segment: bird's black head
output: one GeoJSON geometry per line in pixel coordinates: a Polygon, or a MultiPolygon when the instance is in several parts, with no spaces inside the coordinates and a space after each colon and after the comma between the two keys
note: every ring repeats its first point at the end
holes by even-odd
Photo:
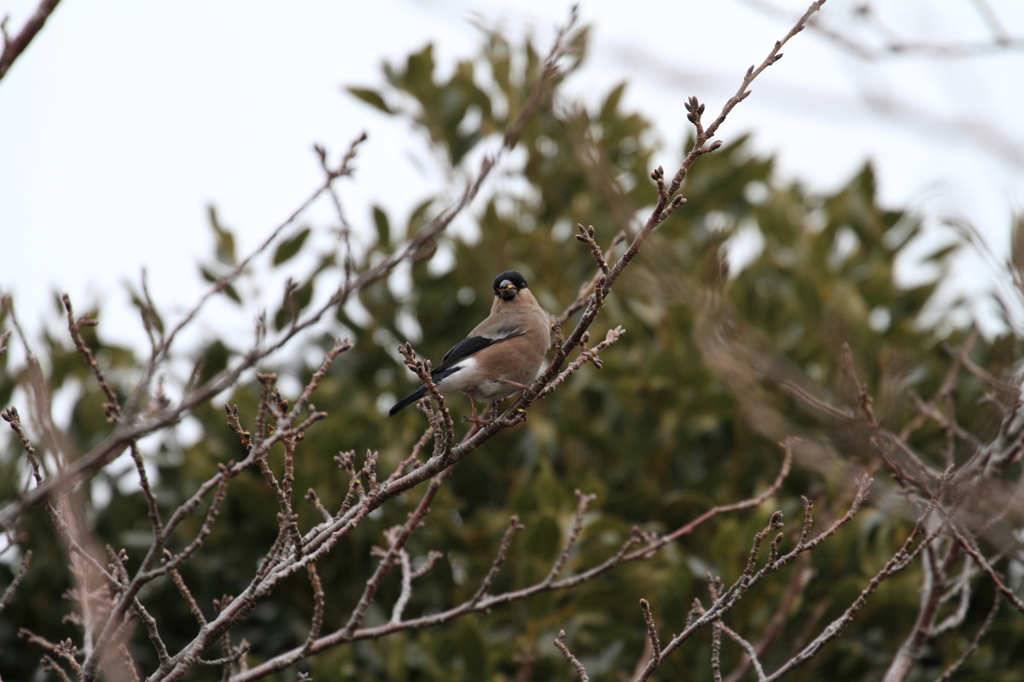
{"type": "Polygon", "coordinates": [[[504,300],[511,300],[516,297],[519,291],[527,288],[527,283],[523,276],[517,271],[505,271],[497,276],[494,281],[493,287],[495,295],[500,297],[504,300]]]}

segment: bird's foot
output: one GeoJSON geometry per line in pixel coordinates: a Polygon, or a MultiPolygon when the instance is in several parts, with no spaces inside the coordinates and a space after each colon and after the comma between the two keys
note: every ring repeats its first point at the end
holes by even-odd
{"type": "Polygon", "coordinates": [[[463,416],[463,422],[475,424],[477,426],[482,428],[490,424],[496,414],[497,413],[491,415],[491,419],[483,419],[479,417],[476,408],[476,401],[471,399],[471,416],[463,416]]]}
{"type": "Polygon", "coordinates": [[[485,427],[494,421],[498,416],[498,408],[501,401],[496,401],[489,404],[487,412],[489,418],[485,419],[478,416],[476,409],[475,400],[472,405],[472,414],[469,416],[463,416],[463,422],[471,423],[481,427],[485,427]]]}

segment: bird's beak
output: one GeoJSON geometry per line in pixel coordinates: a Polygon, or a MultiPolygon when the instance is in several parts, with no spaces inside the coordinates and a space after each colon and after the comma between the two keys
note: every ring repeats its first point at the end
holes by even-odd
{"type": "Polygon", "coordinates": [[[500,284],[497,291],[498,295],[504,300],[510,300],[516,296],[517,292],[515,284],[508,280],[503,280],[500,284]]]}

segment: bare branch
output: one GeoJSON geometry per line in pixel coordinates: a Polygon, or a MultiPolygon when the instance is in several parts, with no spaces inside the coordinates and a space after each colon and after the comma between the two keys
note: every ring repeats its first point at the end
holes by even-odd
{"type": "Polygon", "coordinates": [[[32,471],[32,474],[37,486],[42,484],[42,479],[40,463],[36,456],[36,452],[35,448],[25,433],[20,420],[20,416],[17,409],[12,406],[0,414],[3,420],[9,423],[19,440],[26,453],[26,456],[32,471]]]}
{"type": "Polygon", "coordinates": [[[114,422],[119,418],[121,411],[120,403],[115,393],[109,384],[102,370],[99,366],[91,350],[84,341],[81,332],[82,327],[93,327],[98,323],[87,315],[76,322],[69,297],[66,293],[61,296],[67,315],[69,332],[77,349],[83,356],[95,376],[100,387],[107,399],[103,406],[106,417],[108,422],[114,422]]]}
{"type": "Polygon", "coordinates": [[[26,22],[21,31],[12,39],[8,34],[6,28],[6,16],[0,24],[0,30],[2,30],[3,48],[0,54],[0,80],[4,77],[15,61],[25,50],[42,28],[47,20],[59,4],[60,0],[42,0],[31,17],[26,22]]]}
{"type": "Polygon", "coordinates": [[[141,682],[134,661],[131,657],[130,653],[126,644],[122,643],[118,648],[118,651],[121,657],[121,662],[123,667],[130,675],[130,682],[141,682]]]}
{"type": "MultiPolygon", "coordinates": [[[[275,341],[253,349],[236,365],[225,370],[188,394],[178,403],[146,419],[136,419],[137,407],[157,367],[179,331],[191,322],[208,299],[222,290],[247,267],[250,261],[261,253],[321,195],[335,178],[331,176],[253,252],[215,282],[211,288],[167,335],[151,358],[124,409],[127,418],[99,445],[69,464],[63,472],[0,511],[0,530],[11,529],[22,514],[43,502],[50,494],[68,489],[121,454],[129,443],[178,421],[191,410],[237,382],[241,375],[259,361],[280,349],[297,335],[320,321],[324,315],[346,301],[349,295],[379,280],[400,263],[415,257],[422,247],[440,234],[463,209],[474,199],[496,163],[515,146],[523,129],[558,78],[559,72],[558,62],[564,53],[563,39],[575,24],[576,16],[574,12],[569,21],[560,31],[539,79],[515,120],[511,123],[498,150],[484,159],[477,174],[460,199],[443,211],[404,245],[375,265],[339,287],[328,301],[288,327],[275,341]]],[[[421,472],[420,483],[440,472],[439,468],[421,472]]],[[[494,436],[492,430],[482,441],[494,436]]]]}
{"type": "Polygon", "coordinates": [[[207,622],[205,617],[183,579],[178,571],[171,568],[168,572],[179,592],[185,600],[189,607],[190,611],[197,621],[200,627],[205,627],[207,622]]]}
{"type": "Polygon", "coordinates": [[[393,608],[390,622],[400,622],[405,609],[412,594],[412,589],[413,571],[410,558],[408,552],[403,548],[399,553],[399,560],[401,571],[401,588],[400,595],[393,608]]]}
{"type": "Polygon", "coordinates": [[[228,655],[217,659],[208,660],[201,658],[197,660],[200,664],[214,667],[221,666],[228,666],[243,657],[249,650],[249,645],[244,643],[228,655]]]}
{"type": "Polygon", "coordinates": [[[71,679],[67,672],[49,656],[44,655],[41,659],[40,672],[53,672],[57,674],[63,682],[71,682],[71,679]]]}
{"type": "MultiPolygon", "coordinates": [[[[735,583],[723,592],[716,586],[714,603],[698,617],[688,620],[687,627],[663,647],[661,661],[699,630],[714,623],[731,610],[750,588],[757,584],[769,574],[775,572],[804,552],[811,551],[827,538],[832,536],[843,525],[849,522],[861,507],[870,487],[870,479],[865,478],[858,483],[857,492],[848,512],[825,531],[809,541],[800,543],[790,552],[769,562],[758,571],[753,571],[761,544],[768,534],[781,526],[781,512],[774,513],[767,526],[755,536],[746,567],[735,583]]],[[[652,659],[637,677],[637,682],[647,681],[661,663],[652,659]]],[[[895,566],[891,571],[900,570],[908,564],[902,563],[895,566]]],[[[920,532],[920,523],[910,541],[920,532]]],[[[898,555],[901,561],[907,557],[898,555]]]]}
{"type": "Polygon", "coordinates": [[[450,474],[453,469],[446,469],[437,476],[431,483],[417,507],[392,540],[389,548],[380,562],[375,572],[367,582],[364,592],[345,627],[341,631],[342,637],[349,639],[360,623],[374,597],[381,581],[388,572],[411,535],[429,511],[430,505],[440,487],[450,474]]]}
{"type": "MultiPolygon", "coordinates": [[[[293,501],[298,443],[307,429],[326,416],[309,401],[337,354],[352,346],[339,340],[291,407],[274,386],[275,375],[258,373],[263,388],[253,432],[246,430],[236,407],[227,409],[228,423],[248,452],[242,461],[225,463],[164,521],[137,446],[138,438],[170,426],[218,392],[236,385],[241,375],[373,281],[386,276],[397,264],[414,259],[473,199],[499,157],[509,151],[559,74],[556,62],[576,13],[559,35],[521,115],[509,126],[500,149],[485,161],[461,198],[411,239],[361,274],[352,272],[347,254],[344,279],[328,303],[300,317],[268,344],[258,323],[257,340],[248,354],[199,387],[190,387],[175,405],[165,399],[157,372],[175,337],[197,315],[205,300],[222,290],[322,193],[330,193],[344,228],[344,217],[331,181],[346,174],[358,140],[337,168],[328,165],[326,149],[318,148],[326,183],[252,254],[225,276],[161,339],[147,326],[153,348],[151,359],[123,407],[80,332],[89,319],[75,320],[68,297],[64,297],[71,336],[107,396],[107,417],[117,422],[105,441],[82,457],[67,457],[67,468],[45,479],[15,411],[3,413],[27,450],[37,486],[0,513],[0,529],[14,528],[25,511],[74,487],[126,450],[131,451],[147,504],[155,539],[133,578],[123,556],[113,554],[109,571],[98,564],[64,526],[77,570],[98,569],[106,581],[108,606],[92,623],[80,653],[61,643],[48,649],[56,656],[85,662],[75,673],[89,681],[108,671],[105,657],[123,649],[123,637],[135,614],[144,623],[156,648],[160,666],[152,680],[180,679],[196,663],[222,666],[227,680],[236,661],[241,669],[235,680],[258,679],[332,646],[435,625],[544,592],[572,588],[625,563],[646,559],[718,514],[757,507],[776,494],[792,465],[794,441],[785,441],[781,470],[768,490],[742,501],[713,507],[689,523],[661,536],[634,530],[613,556],[596,565],[561,578],[582,534],[587,508],[594,496],[576,491],[577,504],[564,544],[546,576],[534,585],[497,595],[489,593],[521,525],[514,515],[486,575],[471,599],[439,613],[404,619],[415,579],[423,575],[440,555],[431,551],[418,571],[406,546],[454,466],[500,432],[520,423],[535,402],[551,393],[588,362],[601,369],[601,354],[625,333],[621,326],[611,330],[597,346],[589,347],[591,327],[616,282],[650,236],[685,200],[679,192],[695,159],[719,148],[721,141],[711,141],[731,110],[750,94],[751,81],[782,56],[779,49],[806,25],[825,0],[815,2],[758,67],[751,66],[737,91],[709,126],[701,119],[706,107],[693,98],[686,105],[698,138],[670,181],[660,167],[651,174],[657,188],[658,204],[617,261],[608,262],[626,232],[603,253],[592,229],[579,226],[579,240],[587,246],[598,270],[564,314],[564,321],[581,309],[584,315],[565,339],[561,334],[562,317],[554,319],[555,358],[511,407],[484,427],[473,427],[457,445],[451,416],[430,376],[430,366],[405,345],[406,363],[418,373],[439,407],[434,413],[426,400],[419,407],[432,421],[409,454],[386,478],[377,452],[368,451],[361,471],[356,468],[354,451],[335,458],[350,478],[346,497],[336,515],[325,507],[311,488],[306,496],[319,515],[311,529],[301,534],[293,501]],[[208,622],[176,569],[200,550],[218,515],[229,480],[249,467],[258,466],[280,506],[279,532],[248,586],[238,596],[215,600],[217,613],[208,622]],[[430,483],[407,522],[388,531],[379,562],[343,628],[322,636],[326,596],[315,563],[374,511],[429,479],[430,483]],[[246,644],[233,649],[229,632],[283,581],[305,569],[315,598],[309,631],[301,646],[248,669],[246,644]],[[168,572],[199,625],[199,632],[174,656],[169,653],[139,597],[143,585],[168,572]],[[401,570],[401,589],[388,623],[365,627],[364,621],[385,576],[397,562],[401,570]],[[166,549],[173,531],[214,492],[198,535],[176,556],[166,549]],[[285,449],[280,480],[267,456],[279,441],[285,449]],[[220,641],[226,655],[211,662],[200,656],[220,641]],[[155,381],[157,398],[146,413],[139,408],[155,381]],[[419,456],[433,438],[434,454],[422,462],[419,456]]],[[[937,558],[940,541],[952,543],[940,528],[911,550],[931,511],[951,488],[953,468],[941,475],[919,461],[904,439],[880,427],[866,386],[855,380],[861,412],[876,436],[876,445],[914,504],[931,504],[907,541],[844,614],[768,679],[759,658],[810,575],[805,557],[856,515],[867,497],[872,479],[860,478],[848,512],[814,536],[813,504],[804,497],[804,518],[796,548],[784,551],[780,511],[755,536],[742,574],[726,589],[719,578],[711,581],[712,603],[708,609],[695,605],[685,631],[662,646],[648,602],[641,600],[651,658],[637,679],[647,680],[663,659],[701,628],[711,626],[714,679],[721,680],[721,633],[738,642],[761,681],[774,679],[815,656],[824,644],[838,636],[880,583],[922,555],[925,564],[937,558]],[[794,574],[779,614],[756,646],[723,623],[722,619],[759,581],[797,559],[804,562],[794,574]],[[759,554],[768,541],[767,562],[759,554]]],[[[917,399],[921,423],[933,419],[952,438],[982,448],[946,408],[956,376],[954,370],[932,400],[917,399]]],[[[854,419],[859,413],[833,407],[799,387],[793,394],[831,417],[854,419]]],[[[927,596],[929,608],[946,601],[946,566],[933,570],[934,590],[927,596]]],[[[912,638],[934,636],[934,612],[926,619],[923,610],[912,638]]],[[[566,647],[564,630],[555,643],[585,681],[588,673],[566,647]]],[[[973,561],[982,554],[971,534],[955,536],[973,561]]],[[[982,555],[978,564],[1002,592],[1008,588],[982,555]]],[[[959,592],[963,613],[970,599],[970,573],[966,568],[959,592]]],[[[961,549],[950,549],[944,560],[952,561],[961,549]]],[[[13,592],[25,569],[24,565],[8,592],[13,592]]],[[[97,599],[83,591],[76,600],[97,599]]]]}
{"type": "Polygon", "coordinates": [[[719,626],[724,633],[744,650],[751,664],[754,668],[760,682],[766,679],[762,665],[758,657],[758,653],[753,645],[733,630],[727,626],[718,621],[719,626]]]}
{"type": "Polygon", "coordinates": [[[325,601],[324,591],[318,574],[314,564],[312,563],[307,566],[307,571],[314,594],[314,613],[304,647],[307,651],[319,635],[322,626],[325,601]]]}
{"type": "MultiPolygon", "coordinates": [[[[918,523],[908,537],[901,548],[872,579],[855,601],[814,640],[796,655],[765,679],[769,682],[779,679],[786,673],[814,657],[826,643],[839,636],[852,620],[854,616],[864,605],[870,596],[882,582],[907,566],[911,555],[910,548],[919,535],[924,531],[922,524],[918,523]]],[[[920,544],[917,551],[925,544],[920,544]]]]}
{"type": "Polygon", "coordinates": [[[651,647],[651,656],[656,660],[661,660],[661,643],[658,639],[658,629],[654,622],[654,617],[651,613],[651,606],[646,599],[640,599],[640,607],[644,613],[644,621],[647,625],[647,638],[651,647]]]}
{"type": "Polygon", "coordinates": [[[560,650],[567,660],[576,670],[579,675],[581,682],[589,682],[589,677],[585,668],[579,660],[572,654],[564,643],[565,637],[565,631],[561,629],[558,636],[554,641],[555,646],[560,650]]]}
{"type": "MultiPolygon", "coordinates": [[[[723,625],[721,619],[716,619],[711,622],[712,630],[711,663],[713,682],[722,682],[721,665],[720,659],[721,649],[721,636],[723,625]]],[[[711,599],[716,601],[722,597],[722,583],[720,578],[714,578],[708,573],[709,591],[711,595],[711,599]]],[[[695,600],[694,604],[695,608],[699,604],[699,600],[695,600]]],[[[755,537],[755,545],[759,544],[755,537]]]]}
{"type": "MultiPolygon", "coordinates": [[[[810,554],[804,553],[801,558],[801,565],[794,571],[786,591],[765,631],[753,648],[753,657],[746,647],[747,641],[738,639],[738,634],[734,637],[731,630],[727,628],[723,630],[746,651],[747,656],[741,664],[726,677],[726,682],[739,682],[744,679],[747,672],[751,666],[758,662],[757,657],[763,654],[782,630],[791,608],[798,596],[802,594],[814,571],[810,567],[810,554]]],[[[816,619],[812,617],[807,622],[807,626],[813,626],[816,619]]],[[[762,669],[758,673],[760,681],[764,674],[762,669]]]]}
{"type": "Polygon", "coordinates": [[[24,557],[16,575],[0,597],[0,612],[2,612],[11,601],[18,587],[28,570],[31,564],[33,553],[31,549],[25,552],[24,557]]]}
{"type": "Polygon", "coordinates": [[[450,452],[454,438],[454,423],[443,396],[433,380],[431,373],[431,364],[429,360],[418,360],[411,344],[407,342],[402,346],[398,346],[398,352],[404,357],[406,366],[420,378],[432,398],[437,402],[439,416],[432,425],[435,440],[434,457],[441,457],[450,452]]]}
{"type": "Polygon", "coordinates": [[[947,682],[977,649],[980,643],[981,638],[985,635],[992,624],[998,612],[1002,598],[1001,592],[997,591],[994,596],[993,603],[985,619],[967,648],[959,658],[945,670],[941,676],[936,679],[936,682],[947,682]]]}
{"type": "Polygon", "coordinates": [[[914,666],[923,654],[925,646],[929,639],[935,635],[935,620],[942,602],[946,583],[950,570],[961,555],[959,546],[952,543],[944,560],[939,561],[935,549],[936,541],[929,539],[923,543],[922,564],[923,582],[921,592],[921,602],[917,619],[910,633],[897,652],[883,678],[884,682],[901,682],[908,678],[914,666]]]}
{"type": "Polygon", "coordinates": [[[514,533],[525,528],[520,522],[518,515],[513,515],[510,520],[509,526],[503,538],[498,552],[495,557],[489,570],[477,591],[469,602],[469,606],[474,606],[482,599],[488,595],[488,591],[506,558],[514,533]]]}
{"type": "Polygon", "coordinates": [[[573,524],[568,538],[562,550],[542,584],[549,585],[558,577],[565,565],[582,531],[583,520],[588,504],[596,499],[596,495],[585,495],[577,489],[575,493],[577,501],[577,509],[574,515],[573,524]]]}
{"type": "MultiPolygon", "coordinates": [[[[808,20],[807,25],[845,51],[863,60],[870,61],[905,56],[922,56],[945,59],[961,59],[1020,49],[1024,48],[1024,38],[1015,38],[1008,33],[985,0],[972,0],[979,15],[987,25],[993,37],[986,40],[967,40],[939,42],[901,38],[884,24],[868,2],[859,3],[854,9],[855,15],[852,19],[865,23],[875,31],[877,38],[873,44],[857,38],[840,28],[834,28],[814,19],[808,20]]],[[[788,20],[792,16],[790,12],[765,0],[745,0],[748,4],[761,10],[768,14],[788,20]]]]}
{"type": "Polygon", "coordinates": [[[147,501],[149,515],[155,536],[159,537],[163,531],[163,525],[158,506],[157,499],[148,479],[143,459],[135,442],[130,445],[130,451],[139,476],[139,482],[147,501]]]}
{"type": "Polygon", "coordinates": [[[993,583],[997,589],[1013,607],[1024,614],[1024,603],[1002,579],[974,543],[951,524],[950,529],[963,549],[972,556],[974,560],[993,583]]]}
{"type": "MultiPolygon", "coordinates": [[[[778,490],[789,471],[792,459],[791,442],[786,442],[786,455],[779,475],[766,491],[746,500],[732,504],[715,507],[679,529],[659,537],[647,537],[636,529],[616,554],[600,564],[576,574],[549,583],[543,580],[525,588],[492,596],[479,592],[464,603],[442,612],[382,625],[362,628],[354,631],[346,638],[342,630],[319,638],[307,653],[311,655],[345,642],[379,638],[396,632],[436,626],[467,614],[487,612],[498,606],[518,601],[543,592],[568,589],[589,581],[624,563],[648,559],[660,549],[679,537],[691,533],[700,525],[719,514],[756,507],[778,490]],[[630,551],[638,542],[646,540],[645,547],[630,551]]],[[[258,679],[292,664],[299,649],[297,648],[269,660],[259,666],[236,676],[235,682],[242,682],[258,679]]],[[[496,573],[495,565],[500,565],[501,549],[487,576],[496,573]]],[[[504,549],[511,540],[511,530],[507,530],[502,543],[504,549]]]]}

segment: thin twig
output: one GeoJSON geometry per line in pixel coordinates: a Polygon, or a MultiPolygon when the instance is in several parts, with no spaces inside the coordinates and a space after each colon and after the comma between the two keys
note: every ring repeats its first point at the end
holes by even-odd
{"type": "Polygon", "coordinates": [[[757,651],[753,645],[729,627],[718,621],[720,627],[722,631],[744,650],[750,663],[754,668],[760,682],[766,679],[762,665],[758,657],[757,651]]]}
{"type": "MultiPolygon", "coordinates": [[[[869,61],[906,56],[921,56],[943,59],[963,59],[1024,48],[1024,38],[1015,38],[1008,34],[983,0],[974,0],[981,18],[988,26],[993,35],[991,39],[938,42],[899,38],[879,20],[868,3],[859,4],[856,10],[871,20],[880,35],[880,44],[873,45],[858,39],[847,33],[814,20],[807,22],[810,27],[847,52],[861,59],[869,61]]],[[[764,0],[744,0],[749,4],[769,14],[787,19],[792,16],[790,12],[764,0]]]]}
{"type": "Polygon", "coordinates": [[[659,661],[661,657],[661,647],[658,635],[657,630],[649,604],[647,600],[641,598],[640,602],[644,618],[647,628],[648,638],[652,653],[652,658],[659,661]]]}
{"type": "Polygon", "coordinates": [[[506,558],[514,533],[526,527],[520,522],[518,515],[513,515],[510,520],[509,526],[503,538],[498,552],[492,562],[492,564],[480,586],[469,602],[469,606],[474,606],[483,598],[488,595],[488,591],[506,558]]]}
{"type": "Polygon", "coordinates": [[[564,642],[565,638],[565,631],[561,629],[558,636],[554,641],[554,645],[559,649],[566,659],[576,670],[580,678],[581,682],[589,682],[589,677],[585,668],[581,662],[571,653],[564,642]]]}
{"type": "Polygon", "coordinates": [[[362,596],[354,609],[348,622],[341,632],[344,638],[349,638],[361,622],[375,595],[381,581],[387,574],[411,535],[429,511],[432,502],[441,486],[453,470],[449,468],[443,471],[431,482],[413,513],[395,536],[373,575],[367,582],[362,596]]]}
{"type": "Polygon", "coordinates": [[[308,649],[318,637],[322,626],[325,603],[325,597],[320,578],[316,570],[315,564],[312,563],[307,566],[307,571],[314,595],[314,612],[304,648],[308,649]]]}
{"type": "MultiPolygon", "coordinates": [[[[815,656],[826,643],[839,636],[852,621],[854,616],[864,605],[869,597],[878,587],[885,580],[909,565],[910,549],[916,539],[924,530],[922,524],[918,523],[901,548],[872,579],[858,597],[842,615],[827,626],[820,635],[802,650],[769,676],[765,678],[765,682],[773,682],[791,670],[801,665],[815,656]]],[[[920,551],[922,544],[914,551],[920,551]]]]}
{"type": "MultiPolygon", "coordinates": [[[[0,80],[7,73],[15,61],[25,50],[42,28],[61,0],[42,0],[33,14],[16,37],[10,39],[4,26],[2,30],[3,44],[2,54],[0,52],[0,80]]],[[[6,22],[6,18],[2,21],[6,22]]]]}
{"type": "Polygon", "coordinates": [[[974,543],[963,535],[958,529],[950,525],[950,529],[964,550],[972,556],[974,560],[993,583],[998,590],[1014,608],[1024,613],[1024,603],[1002,579],[974,543]]]}
{"type": "Polygon", "coordinates": [[[69,333],[78,351],[82,354],[97,380],[100,387],[107,399],[103,406],[108,422],[114,422],[120,417],[121,409],[118,397],[109,384],[103,372],[95,358],[91,350],[85,342],[81,332],[82,327],[96,326],[96,321],[86,316],[79,320],[75,321],[72,305],[69,297],[66,293],[61,296],[67,315],[69,333]]]}
{"type": "Polygon", "coordinates": [[[563,548],[542,584],[549,585],[558,577],[565,565],[582,531],[583,520],[588,504],[597,498],[593,494],[585,495],[577,489],[575,493],[577,505],[570,534],[563,548]]]}
{"type": "Polygon", "coordinates": [[[177,589],[188,605],[191,613],[201,627],[205,627],[207,622],[205,617],[183,579],[178,571],[173,568],[168,571],[177,589]]]}
{"type": "MultiPolygon", "coordinates": [[[[676,530],[659,537],[646,537],[636,529],[614,556],[599,564],[576,574],[548,583],[541,581],[522,589],[491,596],[484,594],[442,612],[382,625],[360,628],[346,638],[341,630],[321,637],[307,652],[311,655],[345,642],[376,639],[398,632],[437,626],[470,613],[485,613],[499,606],[522,600],[543,592],[569,589],[594,579],[623,564],[648,559],[660,549],[679,537],[691,533],[702,524],[719,514],[756,507],[778,490],[789,471],[792,459],[791,442],[786,442],[786,455],[779,475],[766,491],[741,502],[716,507],[676,530]],[[645,547],[631,551],[636,544],[646,539],[645,547]]],[[[290,664],[295,660],[297,648],[278,656],[236,677],[236,682],[244,682],[261,678],[290,664]]]]}
{"type": "Polygon", "coordinates": [[[16,575],[0,597],[0,612],[2,612],[11,601],[19,585],[30,567],[33,555],[33,550],[27,550],[16,575]]]}
{"type": "Polygon", "coordinates": [[[980,643],[981,638],[985,635],[991,626],[998,612],[1002,599],[1002,594],[996,590],[992,605],[985,619],[967,648],[956,661],[952,664],[937,678],[935,682],[947,682],[963,665],[977,649],[980,643]]]}

